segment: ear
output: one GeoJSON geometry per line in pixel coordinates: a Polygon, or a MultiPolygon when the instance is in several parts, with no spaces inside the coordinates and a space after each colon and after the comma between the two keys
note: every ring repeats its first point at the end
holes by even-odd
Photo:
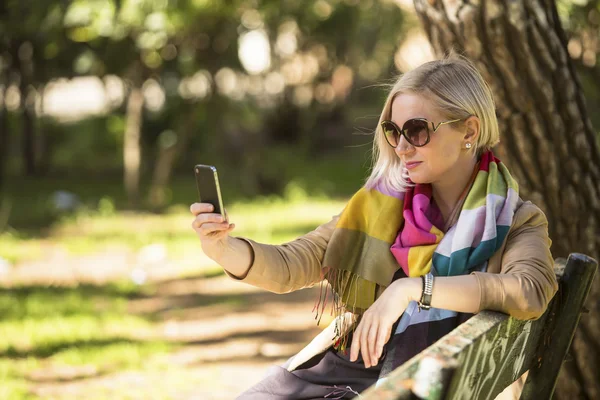
{"type": "Polygon", "coordinates": [[[477,140],[479,136],[480,132],[480,121],[478,117],[474,116],[470,116],[469,118],[465,120],[466,131],[463,137],[464,143],[468,142],[474,144],[477,140]]]}

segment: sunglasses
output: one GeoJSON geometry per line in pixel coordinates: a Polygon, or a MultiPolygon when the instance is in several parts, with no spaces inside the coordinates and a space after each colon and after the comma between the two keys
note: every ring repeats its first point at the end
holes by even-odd
{"type": "Polygon", "coordinates": [[[400,136],[403,135],[410,144],[415,147],[421,147],[426,145],[430,140],[430,132],[429,123],[434,133],[439,127],[445,124],[461,121],[463,119],[458,119],[442,122],[440,122],[437,126],[433,123],[424,118],[414,118],[406,121],[401,129],[394,122],[387,120],[381,121],[381,127],[388,143],[391,147],[396,148],[400,141],[400,136]]]}

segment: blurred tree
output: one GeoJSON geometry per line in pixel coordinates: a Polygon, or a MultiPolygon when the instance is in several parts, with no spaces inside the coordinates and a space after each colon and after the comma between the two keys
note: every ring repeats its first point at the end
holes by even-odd
{"type": "MultiPolygon", "coordinates": [[[[600,0],[557,0],[557,7],[567,39],[567,49],[576,67],[578,76],[581,80],[589,110],[600,108],[600,65],[598,61],[600,50],[600,0]]],[[[590,113],[590,118],[594,126],[600,126],[600,113],[590,113]]]]}
{"type": "Polygon", "coordinates": [[[112,74],[122,77],[128,84],[125,127],[123,145],[124,186],[131,206],[137,207],[139,201],[140,167],[142,163],[142,150],[141,143],[144,103],[143,84],[154,74],[159,73],[163,60],[159,52],[165,47],[178,28],[176,23],[169,13],[174,7],[167,1],[144,0],[140,1],[107,1],[79,0],[71,3],[64,16],[64,23],[67,34],[73,42],[87,43],[90,49],[80,55],[78,62],[78,73],[103,75],[112,74]]]}
{"type": "MultiPolygon", "coordinates": [[[[45,71],[36,68],[40,60],[40,49],[43,44],[41,35],[45,32],[44,20],[51,7],[50,1],[43,2],[33,10],[26,10],[26,5],[16,1],[7,1],[0,5],[0,36],[2,40],[0,44],[0,68],[3,77],[2,84],[5,95],[2,100],[2,120],[1,124],[4,128],[1,134],[4,147],[3,151],[7,151],[10,143],[10,134],[7,123],[6,98],[11,87],[17,91],[12,90],[13,94],[18,92],[22,145],[23,174],[34,175],[37,171],[36,139],[35,100],[36,91],[44,82],[43,76],[45,71]]],[[[0,179],[3,179],[6,159],[2,158],[0,162],[0,179]]]]}
{"type": "MultiPolygon", "coordinates": [[[[543,209],[549,219],[549,234],[554,240],[552,250],[555,257],[566,256],[571,252],[583,252],[598,259],[600,255],[600,153],[596,135],[589,118],[579,80],[567,51],[567,44],[555,3],[551,1],[488,1],[476,4],[465,0],[451,3],[415,0],[416,9],[436,53],[441,54],[452,46],[474,60],[495,94],[502,138],[498,151],[500,158],[505,159],[520,183],[522,196],[531,200],[543,209]]],[[[599,307],[600,287],[597,275],[586,307],[591,311],[581,320],[571,348],[574,361],[564,363],[555,394],[557,398],[582,398],[591,399],[600,397],[600,320],[599,307]]]]}
{"type": "MultiPolygon", "coordinates": [[[[52,138],[46,136],[43,126],[35,109],[37,100],[41,100],[47,83],[53,78],[74,76],[73,62],[81,51],[81,46],[72,43],[65,35],[62,20],[65,10],[64,2],[53,0],[36,1],[35,7],[31,7],[25,2],[14,0],[0,2],[0,71],[2,78],[0,84],[5,94],[2,98],[2,109],[5,111],[9,95],[18,98],[18,111],[20,118],[22,166],[23,173],[27,175],[45,173],[50,159],[49,151],[52,138]]],[[[7,120],[9,113],[2,112],[0,126],[4,127],[0,132],[2,143],[2,151],[8,151],[11,144],[11,136],[17,136],[10,132],[7,120]]],[[[0,157],[0,183],[4,177],[8,157],[0,157]]],[[[43,108],[43,102],[39,101],[39,105],[43,108]]]]}
{"type": "MultiPolygon", "coordinates": [[[[149,200],[154,207],[160,207],[169,177],[178,165],[189,174],[189,160],[213,154],[228,158],[239,172],[247,195],[281,191],[287,182],[285,174],[275,173],[266,162],[270,146],[288,146],[301,158],[341,147],[350,140],[349,130],[355,125],[356,113],[375,109],[383,94],[374,90],[355,94],[355,88],[368,85],[396,71],[394,55],[406,32],[405,16],[395,2],[383,0],[311,0],[307,2],[236,0],[230,2],[187,0],[75,0],[70,2],[43,0],[30,7],[30,1],[9,0],[0,4],[0,22],[3,89],[21,95],[21,133],[10,131],[11,136],[22,138],[23,169],[28,171],[51,170],[52,150],[58,148],[64,160],[69,158],[66,148],[72,147],[72,162],[89,161],[88,171],[111,167],[116,157],[90,144],[115,143],[122,146],[123,180],[132,205],[138,203],[140,179],[144,171],[153,174],[149,200]],[[47,84],[58,78],[90,75],[102,78],[108,86],[106,76],[116,76],[125,83],[124,103],[114,110],[114,114],[124,114],[124,124],[114,122],[119,118],[109,119],[106,139],[93,137],[101,128],[60,136],[60,124],[37,118],[43,106],[42,97],[47,84]],[[145,124],[149,118],[167,123],[160,131],[145,124]],[[122,129],[117,139],[115,131],[119,125],[122,129]],[[87,144],[89,156],[82,155],[87,144]]],[[[5,129],[0,140],[8,140],[9,129],[5,129]]]]}
{"type": "Polygon", "coordinates": [[[3,193],[5,174],[5,170],[9,153],[8,150],[9,143],[8,120],[8,111],[6,105],[6,97],[9,78],[9,72],[8,68],[2,68],[0,78],[0,145],[0,193],[3,193]]]}

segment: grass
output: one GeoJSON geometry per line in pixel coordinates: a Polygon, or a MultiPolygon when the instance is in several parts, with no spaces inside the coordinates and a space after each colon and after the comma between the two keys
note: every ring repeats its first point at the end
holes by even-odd
{"type": "MultiPolygon", "coordinates": [[[[72,255],[80,255],[101,252],[111,248],[117,248],[138,251],[147,246],[158,243],[165,247],[168,255],[172,257],[199,251],[199,240],[190,226],[194,218],[189,211],[189,205],[172,205],[165,214],[157,214],[146,212],[118,212],[113,208],[110,212],[86,208],[57,220],[48,228],[45,236],[32,235],[26,233],[10,231],[0,234],[0,256],[13,264],[45,258],[44,245],[50,245],[58,247],[72,255]]],[[[277,243],[288,241],[313,229],[341,211],[345,202],[341,200],[332,200],[322,197],[311,198],[298,186],[291,184],[284,197],[261,197],[251,202],[235,202],[228,205],[227,209],[230,221],[236,223],[236,229],[232,232],[232,236],[247,236],[259,241],[277,243]]]]}
{"type": "MultiPolygon", "coordinates": [[[[312,198],[340,199],[348,197],[358,189],[368,169],[370,146],[344,148],[340,151],[308,159],[293,148],[268,149],[267,159],[259,168],[265,178],[283,183],[275,185],[282,188],[271,195],[266,196],[245,192],[244,175],[240,174],[239,167],[234,167],[220,158],[214,159],[199,156],[197,163],[213,163],[218,169],[225,205],[229,212],[232,204],[261,204],[269,199],[280,198],[288,199],[302,193],[312,198]]],[[[69,216],[55,210],[53,204],[53,194],[59,190],[74,193],[80,201],[79,213],[94,212],[101,215],[109,215],[114,211],[123,211],[129,208],[123,185],[122,171],[78,172],[76,167],[66,171],[61,171],[41,177],[9,176],[0,201],[0,232],[5,228],[5,223],[23,235],[34,237],[46,237],[55,223],[69,216]]],[[[187,208],[198,196],[191,166],[173,175],[167,193],[168,203],[175,207],[187,208]]],[[[143,175],[140,184],[141,195],[146,196],[149,188],[149,176],[143,175]]],[[[142,212],[149,209],[145,203],[141,203],[142,212]]]]}
{"type": "MultiPolygon", "coordinates": [[[[97,286],[83,283],[73,287],[37,286],[20,286],[0,289],[0,398],[15,399],[38,399],[33,389],[39,381],[62,382],[126,371],[168,371],[170,375],[187,376],[183,367],[169,365],[165,356],[175,351],[181,344],[172,341],[156,339],[141,339],[161,322],[157,314],[128,314],[127,305],[131,300],[155,295],[153,283],[137,285],[128,280],[97,286]]],[[[30,228],[5,232],[0,237],[0,256],[18,268],[22,262],[45,259],[47,246],[60,248],[72,256],[108,251],[115,246],[134,253],[151,244],[163,245],[170,260],[201,252],[199,241],[190,225],[193,218],[186,204],[174,204],[163,214],[122,212],[105,196],[99,207],[85,207],[72,214],[59,217],[40,234],[32,233],[30,228]]],[[[251,201],[232,201],[226,206],[231,220],[238,226],[233,236],[246,236],[264,243],[280,243],[291,240],[326,222],[343,208],[345,201],[309,195],[300,184],[290,183],[282,196],[262,196],[251,201]]],[[[223,273],[220,267],[210,262],[205,265],[197,265],[189,271],[180,270],[178,277],[194,276],[213,277],[223,273]]],[[[214,297],[220,302],[235,305],[240,298],[214,297]]],[[[173,311],[176,316],[187,311],[183,309],[173,311]]]]}
{"type": "Polygon", "coordinates": [[[154,321],[151,316],[129,315],[126,311],[127,302],[131,297],[146,296],[152,293],[152,286],[136,286],[128,282],[120,282],[102,286],[82,285],[70,288],[66,287],[25,286],[0,289],[0,364],[0,398],[15,399],[35,398],[28,389],[32,377],[42,369],[52,375],[52,370],[71,368],[71,374],[77,375],[77,370],[84,367],[95,375],[130,369],[168,368],[161,360],[154,361],[153,357],[173,350],[178,345],[162,341],[147,341],[136,339],[133,334],[151,328],[154,321]]]}
{"type": "MultiPolygon", "coordinates": [[[[198,200],[191,168],[188,175],[175,175],[167,192],[170,206],[160,215],[143,208],[138,212],[127,211],[128,206],[122,185],[120,174],[76,175],[71,170],[67,176],[23,177],[9,177],[6,194],[0,202],[0,257],[12,264],[46,258],[47,245],[58,246],[70,254],[89,254],[116,247],[137,251],[150,244],[160,243],[166,247],[169,254],[183,254],[188,251],[198,251],[198,241],[190,227],[192,220],[188,205],[198,200]],[[76,210],[68,213],[60,213],[53,208],[52,196],[58,189],[76,194],[80,202],[76,210]]],[[[277,242],[287,241],[325,222],[335,213],[339,212],[350,195],[358,189],[367,169],[370,146],[345,148],[337,153],[332,153],[308,160],[293,148],[270,149],[268,161],[263,169],[285,184],[280,194],[247,197],[241,191],[241,175],[225,162],[215,163],[219,168],[225,206],[231,219],[238,226],[232,235],[248,235],[260,241],[277,242]]],[[[147,191],[148,183],[144,179],[141,183],[142,193],[147,191]]]]}
{"type": "MultiPolygon", "coordinates": [[[[156,283],[134,284],[125,273],[123,280],[97,285],[78,283],[70,287],[57,287],[52,284],[26,283],[8,288],[0,286],[0,399],[38,399],[36,388],[41,383],[77,382],[87,378],[131,371],[165,374],[189,385],[189,371],[165,360],[183,344],[154,335],[166,318],[157,311],[130,313],[127,305],[136,300],[156,297],[156,283]]],[[[8,190],[0,205],[0,255],[0,283],[3,279],[2,271],[18,270],[23,265],[48,260],[50,252],[62,254],[65,259],[92,254],[102,255],[117,249],[137,257],[152,245],[164,250],[164,257],[177,263],[172,279],[209,278],[223,274],[221,267],[201,255],[200,241],[191,227],[192,217],[188,206],[198,198],[190,167],[190,174],[174,176],[168,192],[170,206],[159,214],[142,209],[135,212],[128,210],[120,175],[75,176],[48,176],[41,178],[13,178],[8,183],[8,190]],[[65,190],[78,195],[81,204],[74,212],[60,214],[53,209],[51,198],[56,190],[65,190]]],[[[238,172],[218,165],[226,208],[231,222],[237,224],[232,236],[242,236],[266,243],[283,243],[305,234],[341,211],[349,196],[359,187],[365,172],[367,147],[346,149],[338,154],[307,161],[290,149],[280,151],[267,168],[282,182],[287,182],[282,191],[273,195],[248,197],[241,193],[238,172]]],[[[191,303],[199,306],[226,305],[235,308],[244,298],[225,294],[216,296],[189,295],[191,303]]],[[[190,311],[184,307],[170,310],[170,316],[183,317],[190,311]]],[[[114,397],[114,392],[89,394],[94,398],[114,397]]],[[[60,262],[48,262],[48,268],[61,269],[60,262]]],[[[156,393],[157,398],[170,398],[168,393],[156,393]]],[[[142,182],[142,189],[147,191],[147,182],[142,182]]]]}

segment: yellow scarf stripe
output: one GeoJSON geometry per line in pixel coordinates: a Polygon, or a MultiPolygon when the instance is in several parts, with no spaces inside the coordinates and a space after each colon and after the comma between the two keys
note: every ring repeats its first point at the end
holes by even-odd
{"type": "Polygon", "coordinates": [[[354,195],[338,221],[336,227],[365,232],[369,236],[386,242],[391,245],[394,241],[398,233],[398,227],[402,220],[403,202],[404,201],[384,194],[376,190],[368,190],[363,187],[354,195]]]}

